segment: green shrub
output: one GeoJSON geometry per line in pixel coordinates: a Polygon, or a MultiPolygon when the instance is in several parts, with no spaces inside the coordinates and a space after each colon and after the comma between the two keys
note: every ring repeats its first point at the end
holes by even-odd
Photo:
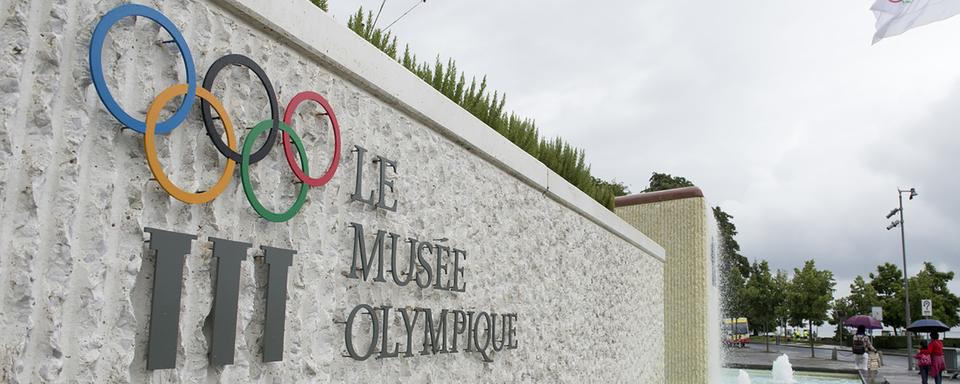
{"type": "MultiPolygon", "coordinates": [[[[907,349],[907,340],[905,336],[875,336],[873,343],[875,348],[880,349],[907,349]]],[[[913,342],[914,347],[918,346],[920,342],[920,338],[914,335],[913,342]]]]}

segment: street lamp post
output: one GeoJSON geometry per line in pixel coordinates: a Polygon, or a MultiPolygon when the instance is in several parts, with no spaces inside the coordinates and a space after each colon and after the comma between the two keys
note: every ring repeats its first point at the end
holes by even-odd
{"type": "MultiPolygon", "coordinates": [[[[905,235],[902,197],[904,193],[909,193],[909,201],[918,195],[914,187],[907,190],[898,189],[899,207],[891,211],[887,216],[888,219],[894,215],[899,213],[899,219],[892,222],[887,228],[887,231],[899,225],[901,232],[902,259],[903,265],[903,279],[905,302],[905,324],[909,325],[912,321],[910,310],[909,288],[906,258],[905,241],[905,235]]],[[[907,338],[907,343],[908,351],[912,351],[912,337],[909,331],[905,329],[905,334],[907,338]]],[[[913,370],[913,359],[908,359],[908,370],[913,370]]]]}

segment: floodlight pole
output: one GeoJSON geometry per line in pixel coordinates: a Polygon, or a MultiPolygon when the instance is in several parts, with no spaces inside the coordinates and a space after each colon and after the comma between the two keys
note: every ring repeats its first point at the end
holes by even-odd
{"type": "MultiPolygon", "coordinates": [[[[906,258],[905,241],[902,193],[909,193],[913,194],[914,190],[907,190],[905,191],[898,188],[899,208],[901,236],[903,271],[903,280],[905,301],[905,334],[907,338],[908,356],[913,350],[911,332],[906,328],[912,321],[910,310],[909,288],[906,258]]],[[[908,371],[912,371],[914,367],[913,359],[908,357],[908,371]]]]}

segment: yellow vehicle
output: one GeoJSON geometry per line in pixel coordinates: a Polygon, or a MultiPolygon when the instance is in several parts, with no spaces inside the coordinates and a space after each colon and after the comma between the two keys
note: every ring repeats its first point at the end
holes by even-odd
{"type": "Polygon", "coordinates": [[[786,341],[796,341],[807,340],[811,337],[808,329],[801,328],[797,328],[789,329],[789,328],[784,331],[783,335],[786,341]]]}
{"type": "Polygon", "coordinates": [[[725,346],[734,346],[740,348],[744,347],[751,342],[749,337],[750,333],[748,318],[742,317],[740,318],[736,318],[724,319],[723,330],[724,337],[723,342],[725,346]]]}

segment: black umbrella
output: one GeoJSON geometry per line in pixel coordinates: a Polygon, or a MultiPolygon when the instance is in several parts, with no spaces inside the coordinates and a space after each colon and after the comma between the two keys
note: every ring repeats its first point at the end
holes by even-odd
{"type": "Polygon", "coordinates": [[[937,320],[931,319],[921,319],[914,322],[907,327],[907,330],[913,332],[945,332],[951,330],[945,324],[937,320]]]}

